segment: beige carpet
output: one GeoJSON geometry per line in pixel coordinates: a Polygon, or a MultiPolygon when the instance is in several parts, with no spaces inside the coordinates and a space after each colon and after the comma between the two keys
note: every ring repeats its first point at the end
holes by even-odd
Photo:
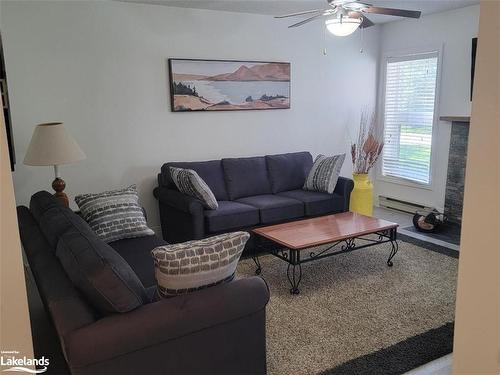
{"type": "MultiPolygon", "coordinates": [[[[399,251],[393,260],[395,266],[387,268],[386,261],[390,251],[390,245],[384,244],[301,265],[303,273],[299,295],[289,295],[290,287],[286,275],[286,263],[270,255],[261,256],[262,276],[270,286],[271,298],[267,310],[267,350],[269,374],[314,374],[337,366],[347,361],[376,351],[454,320],[455,296],[458,260],[399,240],[399,251]]],[[[237,272],[239,277],[252,276],[256,268],[251,258],[240,261],[237,272]]]]}

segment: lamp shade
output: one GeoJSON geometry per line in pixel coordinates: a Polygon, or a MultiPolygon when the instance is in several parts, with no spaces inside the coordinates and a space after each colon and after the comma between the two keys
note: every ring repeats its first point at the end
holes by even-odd
{"type": "Polygon", "coordinates": [[[66,130],[63,123],[57,122],[49,123],[40,124],[36,126],[23,163],[27,165],[40,166],[70,164],[85,159],[86,156],[74,139],[66,130]]]}

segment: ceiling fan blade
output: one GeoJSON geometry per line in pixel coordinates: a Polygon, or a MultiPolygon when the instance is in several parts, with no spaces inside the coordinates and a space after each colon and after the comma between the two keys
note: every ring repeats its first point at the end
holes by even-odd
{"type": "Polygon", "coordinates": [[[293,24],[287,27],[289,28],[293,28],[301,26],[325,15],[323,11],[322,13],[315,15],[297,23],[293,24]]]}
{"type": "Polygon", "coordinates": [[[349,17],[354,18],[361,18],[362,20],[361,24],[360,25],[361,28],[365,28],[367,27],[374,26],[374,23],[365,16],[360,13],[361,12],[355,11],[350,11],[347,13],[349,17]]]}
{"type": "Polygon", "coordinates": [[[355,0],[327,0],[328,4],[331,6],[344,6],[351,3],[358,2],[355,0]]]}
{"type": "Polygon", "coordinates": [[[274,18],[282,18],[293,17],[301,15],[309,14],[314,13],[323,12],[328,9],[314,9],[316,10],[311,10],[294,13],[284,15],[274,16],[274,18]]]}
{"type": "Polygon", "coordinates": [[[406,10],[398,9],[386,8],[370,6],[369,7],[361,9],[362,12],[367,13],[379,14],[395,16],[413,18],[420,18],[421,12],[419,11],[406,10]]]}
{"type": "Polygon", "coordinates": [[[365,28],[370,27],[375,25],[374,23],[365,16],[363,16],[363,20],[360,26],[361,28],[365,28]]]}
{"type": "Polygon", "coordinates": [[[354,1],[356,2],[349,3],[342,6],[343,8],[354,11],[361,11],[364,9],[373,6],[370,4],[365,3],[358,1],[354,1]]]}

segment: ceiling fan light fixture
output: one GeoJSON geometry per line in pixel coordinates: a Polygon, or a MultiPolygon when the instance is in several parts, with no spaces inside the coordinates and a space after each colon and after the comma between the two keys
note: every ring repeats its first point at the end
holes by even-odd
{"type": "Polygon", "coordinates": [[[345,16],[341,14],[339,15],[341,16],[325,20],[325,24],[329,32],[336,36],[347,36],[355,32],[362,23],[362,18],[357,18],[345,16]]]}

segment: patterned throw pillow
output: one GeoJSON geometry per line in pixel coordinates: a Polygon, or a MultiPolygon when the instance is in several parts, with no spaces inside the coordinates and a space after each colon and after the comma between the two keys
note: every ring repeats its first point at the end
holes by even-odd
{"type": "Polygon", "coordinates": [[[203,206],[208,209],[218,209],[218,203],[213,193],[209,187],[205,182],[194,170],[170,167],[170,171],[172,179],[180,192],[198,199],[202,202],[203,206]]]}
{"type": "Polygon", "coordinates": [[[303,189],[308,190],[321,192],[325,192],[332,194],[337,183],[341,168],[345,159],[345,154],[328,157],[320,154],[315,160],[313,165],[305,182],[303,189]]]}
{"type": "Polygon", "coordinates": [[[152,250],[155,266],[155,272],[159,295],[163,297],[171,297],[219,284],[233,279],[236,267],[249,236],[248,232],[232,232],[204,239],[158,247],[152,250]]]}
{"type": "Polygon", "coordinates": [[[139,237],[155,234],[147,225],[143,210],[138,203],[138,197],[136,186],[133,185],[127,188],[95,194],[83,194],[75,197],[75,201],[79,208],[84,219],[96,233],[100,239],[107,243],[121,239],[139,237]]]}

